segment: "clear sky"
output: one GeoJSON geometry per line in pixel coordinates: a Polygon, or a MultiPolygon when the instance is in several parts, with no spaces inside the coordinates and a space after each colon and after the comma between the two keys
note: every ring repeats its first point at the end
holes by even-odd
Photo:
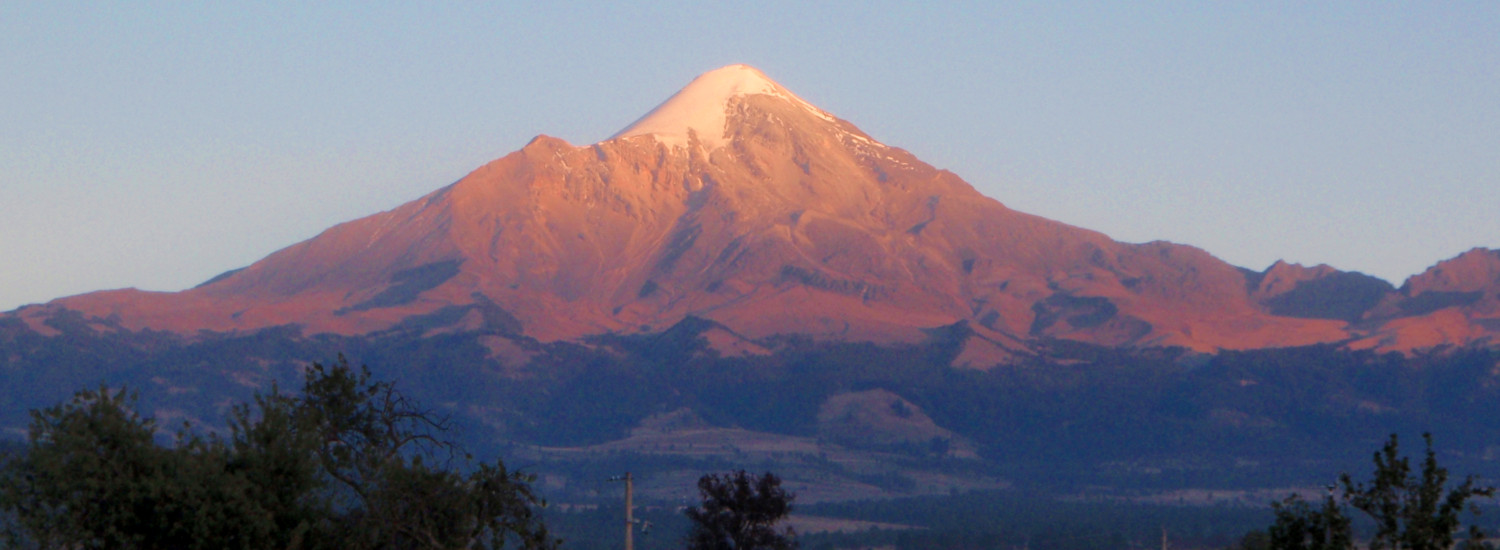
{"type": "Polygon", "coordinates": [[[147,2],[87,3],[0,1],[0,309],[106,288],[183,289],[313,235],[334,224],[395,207],[450,182],[544,133],[581,145],[602,140],[650,110],[698,74],[733,62],[754,65],[802,97],[940,168],[948,168],[1011,208],[1102,231],[1122,241],[1168,240],[1200,247],[1232,263],[1259,270],[1278,259],[1366,272],[1395,282],[1475,246],[1500,247],[1500,2],[1037,2],[914,3],[858,2],[656,3],[641,7],[596,3],[147,2]]]}

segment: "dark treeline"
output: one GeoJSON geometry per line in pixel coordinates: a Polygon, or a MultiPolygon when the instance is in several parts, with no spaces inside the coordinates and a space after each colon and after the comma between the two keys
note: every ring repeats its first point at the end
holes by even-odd
{"type": "Polygon", "coordinates": [[[861,533],[816,535],[803,538],[805,549],[892,546],[899,549],[938,548],[1022,548],[1066,550],[1139,548],[1159,548],[1164,529],[1173,548],[1216,548],[1228,546],[1252,530],[1264,528],[1272,516],[1267,508],[1235,506],[1172,506],[1134,503],[1120,500],[1098,501],[1063,500],[1044,494],[1013,492],[989,492],[950,496],[922,497],[887,501],[823,504],[802,507],[800,513],[911,525],[916,529],[867,531],[861,533]]]}

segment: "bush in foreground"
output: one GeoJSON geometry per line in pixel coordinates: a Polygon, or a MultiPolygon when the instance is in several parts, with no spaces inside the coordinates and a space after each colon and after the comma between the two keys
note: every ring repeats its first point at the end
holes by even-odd
{"type": "Polygon", "coordinates": [[[284,395],[276,388],[232,409],[226,435],[199,436],[184,426],[171,447],[155,444],[156,422],[137,413],[133,394],[105,388],[79,392],[68,402],[32,413],[27,450],[0,469],[0,509],[6,514],[5,541],[12,548],[351,548],[355,549],[557,547],[535,510],[545,504],[531,491],[529,476],[507,470],[502,462],[476,464],[465,473],[451,467],[472,460],[442,436],[447,424],[402,396],[391,383],[371,381],[367,369],[353,370],[342,357],[330,367],[315,363],[307,370],[301,395],[284,395]]]}

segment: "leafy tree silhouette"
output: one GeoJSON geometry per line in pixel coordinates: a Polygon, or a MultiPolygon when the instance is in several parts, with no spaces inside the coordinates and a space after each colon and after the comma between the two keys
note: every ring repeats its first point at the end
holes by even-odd
{"type": "Polygon", "coordinates": [[[786,550],[796,548],[795,532],[789,528],[778,531],[775,526],[790,514],[795,495],[781,488],[781,479],[769,472],[759,476],[741,470],[727,474],[710,474],[699,478],[698,487],[703,500],[701,504],[684,511],[693,524],[687,540],[689,550],[751,550],[755,549],[786,550]]]}
{"type": "MultiPolygon", "coordinates": [[[[1397,435],[1393,434],[1373,458],[1375,469],[1372,481],[1356,483],[1348,473],[1341,475],[1337,486],[1332,486],[1321,507],[1315,509],[1295,495],[1272,505],[1277,519],[1268,530],[1271,549],[1321,550],[1354,548],[1351,523],[1345,509],[1350,506],[1373,519],[1376,530],[1367,547],[1372,550],[1446,550],[1454,547],[1456,535],[1462,526],[1460,515],[1466,510],[1477,515],[1479,511],[1474,499],[1494,497],[1495,488],[1481,485],[1471,475],[1454,487],[1448,488],[1449,471],[1437,463],[1430,433],[1423,433],[1426,450],[1419,472],[1414,472],[1409,458],[1400,455],[1397,435]],[[1333,495],[1334,489],[1342,489],[1341,503],[1333,495]]],[[[1472,524],[1463,543],[1463,548],[1484,548],[1484,534],[1472,524]]]]}

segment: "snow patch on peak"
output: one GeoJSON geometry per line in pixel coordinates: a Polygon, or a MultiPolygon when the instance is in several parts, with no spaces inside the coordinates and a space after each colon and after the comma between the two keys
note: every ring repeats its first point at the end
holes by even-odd
{"type": "Polygon", "coordinates": [[[690,130],[702,144],[711,150],[723,145],[728,105],[733,98],[749,95],[770,95],[791,101],[823,119],[832,121],[833,117],[806,102],[767,77],[760,71],[747,65],[737,64],[720,68],[703,74],[643,117],[609,139],[615,139],[646,135],[652,135],[669,146],[688,146],[690,130]]]}

